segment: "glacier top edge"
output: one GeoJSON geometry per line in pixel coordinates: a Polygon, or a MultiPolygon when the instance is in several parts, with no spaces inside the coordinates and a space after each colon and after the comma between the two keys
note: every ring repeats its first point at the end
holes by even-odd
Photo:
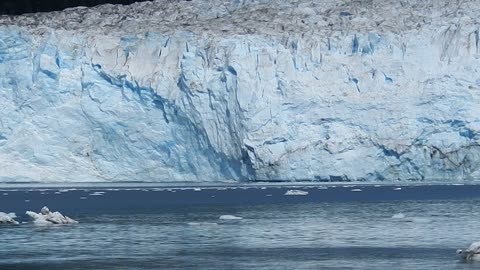
{"type": "Polygon", "coordinates": [[[322,33],[327,36],[336,33],[343,35],[347,32],[399,32],[418,31],[426,27],[434,29],[446,23],[461,24],[465,26],[477,24],[476,19],[480,5],[477,1],[464,1],[460,3],[445,0],[437,1],[395,1],[391,0],[383,1],[378,0],[364,1],[334,1],[330,0],[316,1],[301,0],[293,1],[271,0],[232,0],[228,1],[216,0],[174,1],[159,0],[155,1],[135,3],[131,5],[117,5],[107,4],[91,8],[79,7],[54,12],[27,14],[16,16],[0,15],[0,26],[16,25],[34,34],[40,34],[50,29],[111,35],[117,33],[137,33],[154,32],[164,34],[186,32],[207,35],[250,35],[254,34],[275,36],[292,35],[313,36],[322,33]]]}

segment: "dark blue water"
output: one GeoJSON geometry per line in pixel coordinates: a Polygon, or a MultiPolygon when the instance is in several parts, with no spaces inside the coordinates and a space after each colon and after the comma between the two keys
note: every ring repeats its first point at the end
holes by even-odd
{"type": "Polygon", "coordinates": [[[17,213],[21,221],[29,221],[22,215],[26,209],[39,211],[44,204],[81,222],[75,225],[42,227],[27,223],[15,226],[0,226],[0,269],[256,269],[478,269],[480,265],[460,262],[454,251],[480,239],[480,186],[412,186],[406,187],[384,186],[290,187],[256,187],[252,188],[240,187],[217,187],[194,189],[84,187],[73,190],[62,190],[53,188],[31,189],[17,188],[0,190],[0,211],[17,213]],[[309,192],[304,196],[284,196],[289,188],[309,192]],[[242,220],[219,220],[220,215],[242,216],[242,220]],[[404,218],[391,218],[403,212],[404,218]]]}

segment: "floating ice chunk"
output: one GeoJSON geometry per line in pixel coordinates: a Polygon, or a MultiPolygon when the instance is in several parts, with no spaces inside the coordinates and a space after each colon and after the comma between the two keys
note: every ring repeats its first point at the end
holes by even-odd
{"type": "Polygon", "coordinates": [[[473,243],[465,250],[459,249],[455,252],[459,255],[460,255],[463,260],[470,261],[480,261],[480,241],[478,241],[473,243]]]}
{"type": "Polygon", "coordinates": [[[197,191],[201,191],[201,188],[195,188],[192,190],[197,191]]]}
{"type": "Polygon", "coordinates": [[[239,220],[243,219],[242,217],[231,215],[222,215],[218,218],[221,220],[239,220]]]}
{"type": "Polygon", "coordinates": [[[93,196],[102,196],[106,193],[104,192],[100,192],[102,191],[98,192],[94,192],[88,195],[93,196]]]}
{"type": "Polygon", "coordinates": [[[399,214],[394,214],[392,217],[392,219],[396,219],[400,220],[404,222],[421,223],[430,223],[431,221],[430,219],[422,217],[407,217],[405,214],[401,213],[397,213],[399,214]]]}
{"type": "Polygon", "coordinates": [[[18,224],[18,222],[13,219],[17,217],[16,216],[15,213],[8,213],[0,212],[0,224],[18,224]]]}
{"type": "Polygon", "coordinates": [[[63,224],[74,224],[78,223],[77,221],[61,214],[62,213],[56,212],[51,212],[47,207],[43,207],[40,213],[36,213],[31,211],[27,211],[26,214],[31,217],[36,225],[42,225],[63,224]]]}
{"type": "Polygon", "coordinates": [[[191,226],[214,226],[218,225],[218,223],[210,222],[188,222],[187,224],[191,226]]]}
{"type": "Polygon", "coordinates": [[[289,190],[283,195],[292,196],[304,196],[310,194],[306,191],[298,190],[289,190]]]}
{"type": "Polygon", "coordinates": [[[395,191],[399,191],[403,189],[400,187],[395,188],[393,190],[395,191]]]}
{"type": "Polygon", "coordinates": [[[394,214],[391,218],[396,219],[401,219],[405,218],[405,214],[401,213],[396,213],[398,214],[394,214]]]}
{"type": "Polygon", "coordinates": [[[62,189],[58,190],[59,192],[64,193],[71,191],[75,191],[77,189],[73,188],[70,188],[72,189],[62,189]]]}
{"type": "Polygon", "coordinates": [[[360,192],[363,190],[361,189],[353,189],[350,191],[355,192],[360,192]]]}

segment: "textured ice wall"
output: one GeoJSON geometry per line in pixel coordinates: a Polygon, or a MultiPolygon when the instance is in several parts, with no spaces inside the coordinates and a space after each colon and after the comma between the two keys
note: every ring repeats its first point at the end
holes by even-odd
{"type": "Polygon", "coordinates": [[[108,5],[90,9],[80,8],[60,12],[0,18],[0,180],[7,181],[200,181],[266,179],[293,180],[469,180],[480,178],[480,52],[479,29],[480,1],[320,1],[197,1],[186,2],[160,1],[123,6],[108,5]]]}

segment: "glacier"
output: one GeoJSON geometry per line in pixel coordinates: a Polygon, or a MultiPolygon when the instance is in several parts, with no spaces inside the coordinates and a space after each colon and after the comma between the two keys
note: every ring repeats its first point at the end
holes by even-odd
{"type": "Polygon", "coordinates": [[[299,0],[208,0],[176,1],[159,0],[128,5],[106,5],[90,8],[77,7],[57,12],[0,17],[0,182],[37,181],[48,182],[123,181],[148,181],[152,182],[281,180],[290,181],[473,181],[480,178],[480,21],[480,1],[455,1],[372,0],[366,1],[326,0],[319,1],[299,0]]]}

